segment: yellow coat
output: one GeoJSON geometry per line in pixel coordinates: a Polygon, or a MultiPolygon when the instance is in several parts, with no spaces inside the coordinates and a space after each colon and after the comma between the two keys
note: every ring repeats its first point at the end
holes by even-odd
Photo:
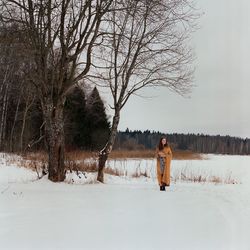
{"type": "Polygon", "coordinates": [[[164,147],[164,149],[160,151],[157,147],[156,153],[157,161],[157,176],[158,182],[160,186],[164,183],[167,185],[170,185],[170,166],[172,158],[172,152],[170,147],[168,146],[166,147],[164,147]],[[160,163],[159,154],[165,155],[165,166],[163,174],[161,172],[160,167],[160,163]]]}

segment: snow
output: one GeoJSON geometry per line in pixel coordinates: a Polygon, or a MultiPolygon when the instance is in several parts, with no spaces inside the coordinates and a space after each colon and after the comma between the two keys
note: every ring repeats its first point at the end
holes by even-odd
{"type": "Polygon", "coordinates": [[[155,178],[155,160],[143,160],[109,161],[108,165],[112,168],[117,168],[125,174],[121,176],[106,175],[105,184],[96,183],[96,173],[81,173],[80,178],[74,173],[68,173],[64,183],[53,183],[44,178],[37,180],[37,175],[33,171],[10,164],[6,155],[0,154],[0,249],[87,249],[94,250],[141,249],[145,250],[162,249],[180,250],[185,249],[196,249],[245,250],[250,249],[250,165],[250,156],[242,156],[207,155],[205,160],[179,161],[172,161],[171,177],[177,176],[181,172],[205,175],[218,176],[223,180],[230,174],[232,179],[236,179],[238,184],[210,183],[198,183],[182,181],[177,179],[166,192],[160,192],[155,178]],[[137,170],[142,172],[146,170],[148,177],[132,178],[131,175],[137,170]]]}
{"type": "MultiPolygon", "coordinates": [[[[181,173],[185,173],[186,177],[198,176],[200,175],[204,177],[209,180],[212,176],[218,177],[225,182],[229,179],[235,180],[235,182],[248,184],[250,179],[250,156],[221,155],[216,155],[208,154],[203,156],[204,160],[173,160],[171,166],[171,173],[172,179],[178,181],[180,178],[181,173]]],[[[133,160],[112,160],[108,162],[108,166],[114,169],[118,168],[123,176],[127,175],[131,176],[135,171],[143,173],[146,171],[147,175],[152,178],[150,180],[156,182],[155,159],[135,159],[133,160]]]]}

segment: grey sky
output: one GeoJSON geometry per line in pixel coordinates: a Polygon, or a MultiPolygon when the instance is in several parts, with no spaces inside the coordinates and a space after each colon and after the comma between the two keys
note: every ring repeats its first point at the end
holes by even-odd
{"type": "Polygon", "coordinates": [[[195,82],[196,87],[193,90],[189,98],[184,98],[163,88],[159,89],[148,89],[141,92],[144,95],[154,97],[146,99],[134,96],[130,99],[122,111],[121,120],[119,129],[124,130],[127,128],[145,130],[157,130],[167,133],[177,132],[178,133],[202,133],[214,135],[218,134],[245,137],[250,137],[250,67],[250,1],[244,0],[237,1],[233,0],[197,0],[197,6],[205,13],[199,21],[200,29],[194,34],[193,45],[195,49],[196,56],[195,67],[196,65],[195,82]]]}

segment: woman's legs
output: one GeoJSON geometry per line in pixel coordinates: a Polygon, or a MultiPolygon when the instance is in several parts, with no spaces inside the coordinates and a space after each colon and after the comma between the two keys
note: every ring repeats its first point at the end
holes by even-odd
{"type": "Polygon", "coordinates": [[[166,182],[166,159],[162,157],[160,157],[159,160],[159,164],[157,169],[157,173],[158,181],[160,187],[160,191],[164,191],[166,190],[165,187],[167,185],[166,182]]]}
{"type": "Polygon", "coordinates": [[[166,164],[163,178],[162,180],[165,186],[170,186],[170,164],[166,164]]]}

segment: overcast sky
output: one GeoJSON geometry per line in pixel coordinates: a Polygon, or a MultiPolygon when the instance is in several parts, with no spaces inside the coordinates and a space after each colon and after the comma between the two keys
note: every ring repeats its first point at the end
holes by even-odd
{"type": "Polygon", "coordinates": [[[146,99],[134,96],[130,99],[122,111],[119,129],[124,130],[128,127],[129,129],[152,130],[158,130],[165,133],[201,133],[213,135],[227,135],[245,137],[250,138],[250,24],[250,1],[246,0],[234,1],[236,0],[198,0],[196,5],[205,13],[199,20],[200,29],[193,35],[193,45],[195,49],[196,57],[195,87],[192,92],[189,98],[184,98],[163,88],[146,90],[142,93],[150,98],[146,99]]]}

